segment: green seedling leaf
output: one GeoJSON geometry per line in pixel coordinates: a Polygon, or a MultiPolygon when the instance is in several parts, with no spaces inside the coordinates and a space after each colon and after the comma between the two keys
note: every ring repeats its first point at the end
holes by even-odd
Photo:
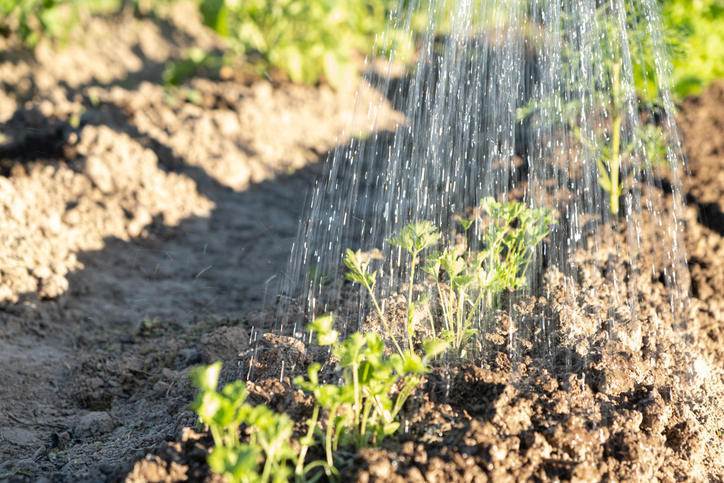
{"type": "Polygon", "coordinates": [[[421,374],[429,371],[420,357],[416,354],[411,354],[407,353],[409,354],[405,354],[403,370],[403,373],[416,373],[421,374]]]}
{"type": "Polygon", "coordinates": [[[480,200],[480,205],[484,212],[494,219],[501,218],[502,203],[497,202],[493,197],[485,197],[480,200]]]}
{"type": "Polygon", "coordinates": [[[390,422],[392,423],[388,423],[383,426],[383,433],[386,437],[387,436],[394,434],[399,428],[400,424],[399,422],[390,422]]]}
{"type": "MultiPolygon", "coordinates": [[[[421,267],[422,270],[430,275],[436,279],[439,277],[439,274],[441,266],[437,261],[433,261],[428,264],[428,265],[421,267]]],[[[437,258],[436,256],[435,259],[439,258],[439,253],[437,258]]]]}
{"type": "Polygon", "coordinates": [[[361,362],[358,371],[358,380],[360,385],[364,386],[369,385],[379,375],[375,374],[374,366],[370,362],[365,360],[361,362]]]}
{"type": "Polygon", "coordinates": [[[611,190],[611,184],[609,179],[607,175],[604,175],[598,178],[598,182],[602,189],[606,192],[610,192],[611,190]]]}
{"type": "Polygon", "coordinates": [[[321,364],[315,363],[310,365],[308,369],[308,380],[305,380],[303,376],[297,376],[294,380],[294,385],[301,388],[302,390],[307,391],[313,393],[318,390],[319,386],[319,382],[318,375],[321,368],[321,364]]]}
{"type": "MultiPolygon", "coordinates": [[[[453,277],[452,280],[453,286],[457,289],[465,289],[470,286],[470,285],[475,279],[474,274],[463,274],[453,277]]],[[[466,264],[464,268],[468,268],[466,264]]]]}
{"type": "Polygon", "coordinates": [[[322,407],[326,409],[330,409],[337,405],[340,398],[341,393],[341,389],[339,387],[332,385],[320,385],[314,392],[318,404],[322,407]]]}
{"type": "Polygon", "coordinates": [[[248,481],[260,481],[260,475],[256,472],[257,462],[261,455],[260,448],[247,444],[243,444],[236,448],[231,448],[223,446],[218,446],[213,449],[212,453],[208,456],[207,461],[211,469],[218,474],[227,476],[230,480],[235,482],[248,481]]]}
{"type": "Polygon", "coordinates": [[[458,219],[461,224],[466,232],[472,225],[474,221],[474,218],[470,219],[466,219],[461,216],[458,216],[458,219]]]}
{"type": "Polygon", "coordinates": [[[442,354],[448,349],[449,343],[441,339],[433,338],[434,339],[429,339],[423,342],[423,345],[425,354],[425,358],[423,361],[426,365],[426,361],[436,357],[437,356],[442,354]]]}
{"type": "Polygon", "coordinates": [[[332,345],[336,344],[339,334],[337,330],[333,330],[327,333],[318,333],[317,344],[321,346],[325,346],[332,345]]]}
{"type": "Polygon", "coordinates": [[[321,334],[326,334],[330,332],[334,323],[334,318],[333,314],[325,314],[315,318],[313,321],[309,323],[308,328],[309,331],[314,331],[321,334]]]}
{"type": "Polygon", "coordinates": [[[401,229],[399,236],[394,236],[388,239],[388,243],[394,246],[398,246],[402,248],[412,255],[416,255],[425,249],[437,244],[440,239],[440,235],[437,231],[437,227],[430,221],[423,220],[411,223],[401,229]]]}
{"type": "Polygon", "coordinates": [[[455,278],[467,268],[467,263],[461,258],[457,256],[454,252],[446,250],[437,261],[450,278],[451,279],[455,278]]]}
{"type": "Polygon", "coordinates": [[[203,24],[211,28],[219,34],[224,37],[228,36],[227,25],[227,19],[228,11],[225,5],[225,0],[203,0],[199,7],[203,18],[203,24]]]}
{"type": "Polygon", "coordinates": [[[215,393],[218,384],[218,380],[223,363],[220,361],[217,362],[205,367],[201,366],[194,368],[189,372],[189,377],[195,387],[196,387],[203,391],[214,391],[215,393]]]}
{"type": "Polygon", "coordinates": [[[374,286],[376,278],[376,271],[370,274],[367,273],[368,262],[362,262],[362,256],[361,251],[354,252],[348,248],[345,253],[344,263],[352,271],[345,274],[345,278],[353,282],[359,283],[364,286],[370,291],[374,286]]]}
{"type": "Polygon", "coordinates": [[[366,339],[361,333],[355,332],[334,351],[335,355],[340,359],[339,365],[342,367],[350,367],[353,365],[359,364],[364,359],[364,355],[361,351],[366,344],[366,339]]]}
{"type": "Polygon", "coordinates": [[[237,407],[244,403],[248,395],[245,384],[241,381],[238,380],[228,384],[222,389],[223,396],[234,403],[237,407]]]}

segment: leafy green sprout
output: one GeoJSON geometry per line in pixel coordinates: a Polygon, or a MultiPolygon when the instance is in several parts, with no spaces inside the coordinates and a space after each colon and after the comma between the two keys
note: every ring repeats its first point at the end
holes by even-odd
{"type": "MultiPolygon", "coordinates": [[[[472,326],[476,317],[481,318],[485,311],[493,310],[498,306],[500,293],[507,287],[517,290],[527,287],[527,273],[533,254],[533,249],[548,235],[550,226],[555,220],[551,211],[540,208],[530,208],[522,203],[503,203],[490,197],[481,199],[481,208],[489,220],[489,224],[481,236],[482,249],[477,251],[446,247],[442,252],[434,251],[426,255],[426,263],[420,268],[432,277],[442,313],[443,327],[436,327],[435,316],[429,312],[432,333],[441,337],[445,341],[451,343],[461,357],[467,357],[466,347],[477,330],[472,326]]],[[[414,293],[415,269],[423,250],[439,245],[441,237],[435,226],[429,221],[418,221],[405,226],[398,235],[391,238],[388,242],[405,250],[410,256],[406,324],[410,350],[409,354],[413,353],[412,339],[414,335],[413,314],[415,308],[428,302],[428,297],[414,293]]],[[[345,275],[347,279],[361,284],[368,292],[382,322],[401,356],[405,356],[391,331],[389,323],[382,312],[374,291],[377,272],[368,273],[368,264],[362,261],[362,253],[347,249],[345,262],[351,271],[345,275]]],[[[475,219],[458,218],[466,235],[475,219]]]]}
{"type": "MultiPolygon", "coordinates": [[[[548,234],[550,225],[555,221],[550,210],[528,208],[522,203],[503,203],[489,197],[481,199],[481,208],[490,221],[481,238],[484,247],[479,251],[463,253],[459,250],[446,248],[442,253],[436,252],[427,257],[428,264],[422,269],[434,279],[445,327],[441,332],[441,338],[451,342],[462,358],[467,356],[466,347],[470,339],[477,331],[472,325],[476,316],[480,318],[485,310],[491,310],[497,307],[499,294],[507,287],[517,290],[527,286],[527,272],[534,249],[548,234]],[[446,283],[445,289],[441,281],[446,283]],[[512,226],[517,222],[517,227],[512,226]]],[[[459,219],[466,233],[474,220],[459,219]]],[[[432,329],[435,333],[435,324],[431,316],[432,329]]]]}
{"type": "MultiPolygon", "coordinates": [[[[319,379],[320,363],[309,366],[307,379],[299,375],[293,383],[304,390],[313,394],[317,405],[327,412],[325,436],[326,470],[334,470],[334,453],[340,445],[353,444],[359,449],[367,446],[372,442],[378,444],[386,437],[397,431],[399,427],[397,417],[405,402],[422,380],[422,375],[429,371],[428,366],[430,360],[445,350],[448,345],[442,340],[425,341],[425,356],[421,357],[413,353],[393,354],[388,360],[383,358],[384,344],[376,333],[355,333],[341,343],[338,339],[339,333],[333,329],[334,318],[330,313],[317,318],[309,324],[309,330],[317,334],[317,345],[331,346],[343,374],[343,382],[339,384],[322,384],[319,379]],[[390,394],[402,378],[404,384],[393,403],[390,394]]],[[[319,414],[315,407],[315,415],[319,414]]]]}
{"type": "Polygon", "coordinates": [[[437,245],[440,240],[440,235],[432,222],[426,221],[416,221],[402,228],[400,235],[391,237],[388,241],[389,245],[397,246],[406,251],[411,257],[407,299],[408,303],[406,328],[408,337],[409,351],[411,354],[413,350],[413,338],[414,334],[413,317],[414,310],[425,300],[419,300],[413,303],[413,289],[415,277],[415,271],[420,253],[424,250],[437,245]]]}
{"type": "MultiPolygon", "coordinates": [[[[603,74],[605,82],[598,84],[594,92],[588,93],[599,114],[604,118],[610,118],[610,124],[592,135],[583,133],[580,124],[580,115],[584,107],[581,99],[573,86],[564,100],[562,93],[543,99],[534,99],[518,110],[516,118],[520,121],[538,112],[560,109],[563,116],[553,116],[563,129],[570,129],[573,135],[587,151],[593,153],[598,172],[598,184],[608,198],[609,212],[616,217],[620,210],[620,198],[623,193],[627,174],[622,167],[624,158],[633,156],[638,146],[643,148],[644,167],[666,167],[668,140],[660,127],[650,123],[643,127],[637,125],[631,139],[624,143],[622,139],[623,124],[627,101],[623,92],[623,59],[621,53],[621,26],[618,18],[609,3],[603,3],[596,11],[597,23],[599,30],[603,74]],[[641,144],[635,144],[638,138],[641,144]]],[[[640,104],[651,108],[662,105],[661,94],[653,79],[656,60],[653,56],[653,44],[643,22],[636,20],[636,10],[642,8],[639,2],[626,3],[626,34],[629,41],[630,53],[633,63],[633,81],[640,104]]],[[[562,62],[574,71],[581,54],[573,42],[564,41],[562,62]]],[[[563,81],[574,82],[571,77],[563,81]]]]}
{"type": "MultiPolygon", "coordinates": [[[[253,406],[246,402],[248,393],[243,382],[238,381],[225,385],[221,392],[216,392],[222,363],[217,362],[205,367],[197,367],[190,372],[190,380],[200,391],[190,407],[198,414],[200,422],[207,425],[214,440],[215,447],[206,460],[214,473],[226,476],[231,483],[265,483],[271,481],[287,481],[292,474],[287,462],[296,463],[295,479],[303,482],[305,472],[312,468],[303,466],[303,456],[298,458],[288,442],[293,434],[293,423],[287,414],[278,414],[262,405],[253,406]],[[241,443],[239,439],[239,428],[243,424],[252,429],[248,443],[241,443]],[[263,453],[264,463],[261,474],[258,471],[258,463],[263,453]]],[[[305,444],[312,444],[306,438],[302,443],[302,451],[306,454],[305,444]]]]}
{"type": "Polygon", "coordinates": [[[348,248],[345,253],[344,262],[351,271],[345,274],[345,278],[353,282],[358,283],[364,287],[369,294],[379,316],[398,353],[404,357],[404,353],[399,345],[381,308],[374,293],[374,287],[376,282],[377,272],[368,273],[369,260],[365,260],[361,250],[354,252],[348,248]]]}
{"type": "Polygon", "coordinates": [[[468,219],[461,217],[463,216],[458,216],[458,220],[461,224],[463,227],[465,236],[467,236],[467,233],[470,227],[471,227],[475,220],[474,218],[468,219]]]}

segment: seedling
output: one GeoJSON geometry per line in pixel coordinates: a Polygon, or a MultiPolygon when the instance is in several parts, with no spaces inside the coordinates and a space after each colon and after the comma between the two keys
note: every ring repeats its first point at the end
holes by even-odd
{"type": "Polygon", "coordinates": [[[391,330],[390,326],[381,309],[374,292],[374,287],[376,282],[377,272],[368,273],[369,260],[365,260],[361,251],[354,252],[347,248],[345,255],[344,262],[351,271],[345,274],[345,278],[353,282],[359,283],[366,289],[370,296],[376,310],[387,332],[400,356],[404,357],[404,353],[391,330]]]}
{"type": "MultiPolygon", "coordinates": [[[[467,357],[466,346],[477,330],[473,326],[474,319],[482,317],[484,312],[493,310],[498,306],[500,293],[506,288],[521,289],[527,285],[526,273],[535,247],[549,234],[549,225],[555,221],[550,210],[528,208],[522,203],[501,203],[490,197],[481,200],[481,209],[490,220],[480,239],[482,249],[478,251],[458,247],[430,253],[422,270],[431,276],[435,284],[432,291],[437,294],[443,321],[442,326],[436,323],[434,315],[430,311],[430,323],[433,334],[438,334],[436,327],[440,327],[440,337],[453,345],[461,357],[467,357]]],[[[361,252],[346,251],[345,262],[350,271],[345,275],[347,279],[358,283],[366,289],[381,320],[401,357],[414,356],[413,339],[415,332],[413,315],[415,308],[430,302],[425,294],[414,294],[416,267],[423,251],[439,245],[441,237],[435,226],[430,221],[417,221],[405,226],[398,235],[387,240],[391,245],[399,247],[409,254],[407,309],[406,324],[409,352],[403,352],[392,333],[389,322],[383,314],[374,292],[377,271],[370,272],[361,252]]],[[[458,218],[466,236],[475,219],[458,218]]]]}
{"type": "Polygon", "coordinates": [[[319,381],[320,363],[313,364],[308,368],[308,378],[298,377],[294,380],[295,385],[313,394],[317,405],[326,411],[327,416],[324,440],[328,470],[334,467],[334,453],[341,445],[354,444],[357,449],[382,442],[383,438],[396,432],[399,427],[396,417],[410,395],[421,382],[430,359],[445,350],[446,343],[439,341],[430,341],[425,344],[425,356],[421,357],[412,353],[394,354],[387,360],[383,360],[384,344],[376,333],[355,333],[343,342],[338,342],[338,332],[333,329],[334,319],[330,314],[316,318],[309,326],[309,330],[317,334],[317,345],[331,346],[343,376],[340,384],[324,384],[319,381]],[[394,402],[390,395],[401,379],[405,382],[394,402]]]}
{"type": "MultiPolygon", "coordinates": [[[[199,421],[207,425],[216,445],[206,461],[215,473],[225,476],[230,483],[265,483],[271,481],[287,481],[292,474],[291,468],[286,462],[297,463],[296,477],[299,479],[304,477],[303,456],[299,460],[288,442],[292,436],[293,422],[286,414],[278,414],[263,406],[252,406],[245,402],[248,393],[243,382],[237,381],[226,385],[221,392],[217,392],[218,379],[222,365],[220,361],[209,366],[196,368],[189,374],[193,383],[200,391],[191,407],[199,416],[199,421]],[[247,444],[239,441],[239,429],[242,423],[252,430],[247,444]],[[259,461],[263,454],[264,460],[262,472],[258,472],[259,461]]],[[[306,439],[303,444],[312,444],[306,439]]]]}
{"type": "MultiPolygon", "coordinates": [[[[598,184],[608,199],[608,209],[615,218],[620,212],[620,198],[625,191],[626,180],[630,180],[640,169],[665,166],[668,139],[650,116],[644,128],[643,120],[627,118],[627,113],[632,112],[637,104],[651,110],[662,105],[661,96],[654,78],[657,61],[653,56],[653,43],[642,22],[638,21],[640,5],[636,2],[626,3],[625,26],[621,24],[619,13],[606,1],[596,11],[596,23],[600,52],[600,80],[590,85],[591,92],[580,92],[588,88],[580,79],[582,73],[563,79],[561,91],[547,98],[533,100],[518,110],[518,121],[538,112],[560,111],[560,115],[542,115],[537,121],[558,123],[561,129],[568,130],[583,149],[584,155],[592,157],[598,169],[598,184]],[[627,98],[626,83],[632,83],[640,102],[627,98]],[[622,42],[627,42],[632,63],[626,64],[622,42]],[[627,130],[634,135],[622,138],[622,134],[627,130]],[[585,118],[589,124],[585,132],[582,127],[585,118]],[[627,74],[624,69],[629,64],[633,70],[627,74]]],[[[579,69],[581,54],[577,39],[565,37],[562,47],[562,62],[572,73],[579,69]]]]}
{"type": "Polygon", "coordinates": [[[438,244],[440,239],[440,235],[437,231],[437,229],[430,221],[419,221],[410,224],[402,229],[399,236],[394,236],[388,240],[389,245],[397,246],[408,252],[411,257],[409,268],[408,295],[407,300],[408,303],[406,329],[407,329],[409,354],[413,353],[413,338],[414,334],[413,319],[413,313],[416,307],[425,301],[420,299],[413,303],[413,290],[415,271],[419,256],[422,251],[438,244]]]}
{"type": "MultiPolygon", "coordinates": [[[[483,248],[477,252],[469,250],[465,252],[448,248],[443,251],[431,254],[423,270],[433,278],[444,322],[440,337],[451,342],[461,357],[466,357],[466,347],[470,339],[477,331],[472,325],[476,317],[480,320],[485,310],[494,310],[498,305],[499,294],[506,288],[521,289],[527,285],[526,273],[532,256],[532,251],[547,235],[554,218],[549,210],[527,208],[523,203],[501,203],[490,197],[481,200],[481,208],[489,219],[489,224],[481,237],[483,248]],[[512,226],[517,221],[517,227],[512,226]]],[[[466,234],[472,223],[468,220],[460,219],[466,234]]],[[[431,316],[431,324],[434,333],[436,324],[431,316]]]]}

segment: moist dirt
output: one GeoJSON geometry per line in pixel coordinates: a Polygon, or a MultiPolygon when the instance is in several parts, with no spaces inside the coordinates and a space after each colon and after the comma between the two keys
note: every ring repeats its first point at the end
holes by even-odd
{"type": "MultiPolygon", "coordinates": [[[[372,124],[365,114],[359,127],[346,124],[357,96],[377,102],[381,94],[366,86],[335,92],[325,86],[298,86],[240,75],[224,80],[196,77],[177,90],[163,88],[163,67],[193,46],[220,51],[225,47],[203,29],[192,5],[180,4],[153,18],[94,19],[65,49],[43,42],[31,53],[0,37],[0,131],[3,137],[0,147],[0,481],[223,481],[209,472],[204,460],[211,442],[187,407],[195,395],[185,374],[196,364],[225,360],[224,380],[247,380],[251,402],[289,413],[302,435],[313,401],[290,384],[313,362],[324,362],[326,378],[336,377],[327,351],[306,344],[289,333],[270,335],[277,277],[285,277],[284,269],[312,186],[321,173],[327,151],[349,141],[341,132],[365,132],[372,124]]],[[[549,299],[520,298],[511,308],[525,320],[546,317],[556,326],[561,357],[548,358],[544,342],[531,331],[519,358],[511,360],[503,347],[511,329],[502,313],[484,348],[491,357],[433,370],[403,408],[404,430],[378,448],[344,452],[339,468],[346,481],[721,481],[724,477],[724,162],[724,83],[715,84],[698,98],[684,100],[679,116],[689,171],[684,236],[691,275],[691,302],[683,322],[666,317],[668,303],[659,276],[639,281],[640,309],[634,317],[616,302],[621,295],[603,290],[606,264],[618,264],[625,274],[624,253],[577,253],[579,294],[579,313],[570,313],[560,277],[551,269],[545,276],[549,299]],[[600,320],[615,320],[614,332],[600,320]]],[[[348,292],[345,304],[357,304],[358,289],[338,279],[330,290],[348,292]]],[[[344,325],[376,330],[375,318],[344,325]]],[[[386,104],[384,115],[391,129],[399,116],[386,104]]],[[[322,455],[319,448],[312,448],[309,458],[322,455]]]]}

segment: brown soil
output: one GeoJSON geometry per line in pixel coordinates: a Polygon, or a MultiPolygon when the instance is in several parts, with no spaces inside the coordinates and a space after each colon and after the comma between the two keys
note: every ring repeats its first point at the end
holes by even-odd
{"type": "MultiPolygon", "coordinates": [[[[300,423],[311,415],[311,400],[290,386],[291,379],[328,355],[291,337],[262,334],[271,316],[263,309],[275,300],[273,277],[282,277],[309,189],[321,171],[319,160],[335,145],[355,97],[355,88],[342,92],[256,80],[252,84],[196,78],[186,85],[202,95],[199,104],[183,101],[183,90],[170,94],[161,85],[164,63],[181,57],[186,47],[224,48],[201,28],[192,6],[180,5],[156,19],[119,18],[115,23],[96,19],[67,49],[42,44],[30,55],[8,39],[0,39],[2,145],[0,156],[0,481],[213,481],[204,460],[210,438],[194,431],[196,418],[186,407],[194,395],[185,374],[195,363],[226,360],[224,378],[249,380],[250,401],[290,413],[300,423]]],[[[561,298],[519,301],[514,310],[551,317],[567,336],[560,341],[568,357],[546,361],[539,341],[531,338],[526,354],[512,363],[503,350],[489,362],[436,369],[405,406],[406,432],[386,440],[383,447],[350,454],[342,468],[344,479],[359,481],[721,481],[724,477],[724,408],[724,144],[724,83],[718,83],[699,98],[684,101],[679,118],[691,172],[685,239],[692,279],[691,315],[683,328],[650,315],[667,313],[659,279],[640,282],[645,302],[635,321],[625,311],[613,311],[619,336],[610,338],[598,323],[614,305],[615,294],[598,289],[598,298],[579,301],[582,313],[568,314],[561,298]],[[573,314],[582,321],[580,333],[564,329],[573,314]]],[[[599,287],[604,274],[583,270],[579,282],[582,287],[599,287]]],[[[559,279],[552,271],[545,280],[555,293],[559,279]]],[[[361,88],[360,96],[379,96],[373,90],[361,88]]],[[[496,351],[496,337],[491,337],[489,351],[496,351]]]]}

